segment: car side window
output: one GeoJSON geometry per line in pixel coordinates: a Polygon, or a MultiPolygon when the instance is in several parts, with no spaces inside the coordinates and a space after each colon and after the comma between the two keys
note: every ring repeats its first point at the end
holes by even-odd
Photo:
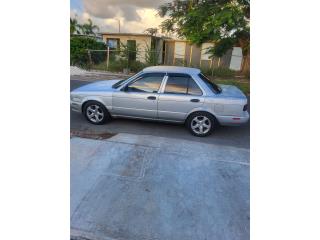
{"type": "Polygon", "coordinates": [[[138,77],[133,83],[129,83],[127,90],[129,92],[140,92],[153,93],[157,93],[159,89],[162,82],[163,78],[165,74],[163,73],[151,73],[147,74],[143,74],[143,75],[138,77]]]}
{"type": "Polygon", "coordinates": [[[201,90],[194,80],[189,75],[183,74],[170,74],[169,73],[167,82],[164,91],[164,93],[171,94],[179,94],[198,95],[202,95],[202,91],[201,90]]]}
{"type": "Polygon", "coordinates": [[[187,94],[188,84],[188,76],[186,75],[169,75],[167,81],[164,91],[164,93],[175,94],[187,94]]]}
{"type": "Polygon", "coordinates": [[[201,96],[203,94],[202,91],[197,84],[192,78],[189,78],[188,90],[188,94],[192,95],[201,96]]]}

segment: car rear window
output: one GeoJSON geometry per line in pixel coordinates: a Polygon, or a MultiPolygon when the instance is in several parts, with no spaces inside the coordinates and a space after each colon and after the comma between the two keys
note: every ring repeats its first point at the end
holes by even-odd
{"type": "Polygon", "coordinates": [[[197,75],[200,77],[210,90],[217,94],[220,93],[221,93],[222,90],[221,89],[218,85],[209,80],[206,76],[201,73],[197,75]]]}

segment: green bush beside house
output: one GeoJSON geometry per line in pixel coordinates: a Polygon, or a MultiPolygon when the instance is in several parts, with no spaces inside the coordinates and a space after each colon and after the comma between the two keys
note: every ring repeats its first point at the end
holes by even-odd
{"type": "Polygon", "coordinates": [[[104,43],[96,41],[95,39],[89,37],[81,36],[71,36],[70,41],[70,64],[72,65],[81,67],[86,69],[90,68],[91,61],[92,61],[92,64],[98,64],[105,60],[105,55],[103,52],[99,53],[99,52],[91,56],[91,60],[90,59],[87,49],[104,50],[106,50],[106,46],[104,43]]]}

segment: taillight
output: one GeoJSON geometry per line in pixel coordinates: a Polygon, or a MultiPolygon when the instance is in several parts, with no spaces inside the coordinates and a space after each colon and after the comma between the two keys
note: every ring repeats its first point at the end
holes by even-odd
{"type": "Polygon", "coordinates": [[[247,111],[247,109],[248,105],[246,104],[245,106],[244,104],[243,111],[247,111]]]}

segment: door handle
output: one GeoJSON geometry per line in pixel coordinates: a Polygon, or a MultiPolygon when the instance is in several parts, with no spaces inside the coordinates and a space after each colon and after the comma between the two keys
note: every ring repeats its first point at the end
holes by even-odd
{"type": "Polygon", "coordinates": [[[197,99],[192,99],[189,101],[194,102],[199,102],[201,100],[197,99]]]}
{"type": "Polygon", "coordinates": [[[150,100],[156,100],[156,97],[154,96],[148,96],[147,99],[150,100]]]}

